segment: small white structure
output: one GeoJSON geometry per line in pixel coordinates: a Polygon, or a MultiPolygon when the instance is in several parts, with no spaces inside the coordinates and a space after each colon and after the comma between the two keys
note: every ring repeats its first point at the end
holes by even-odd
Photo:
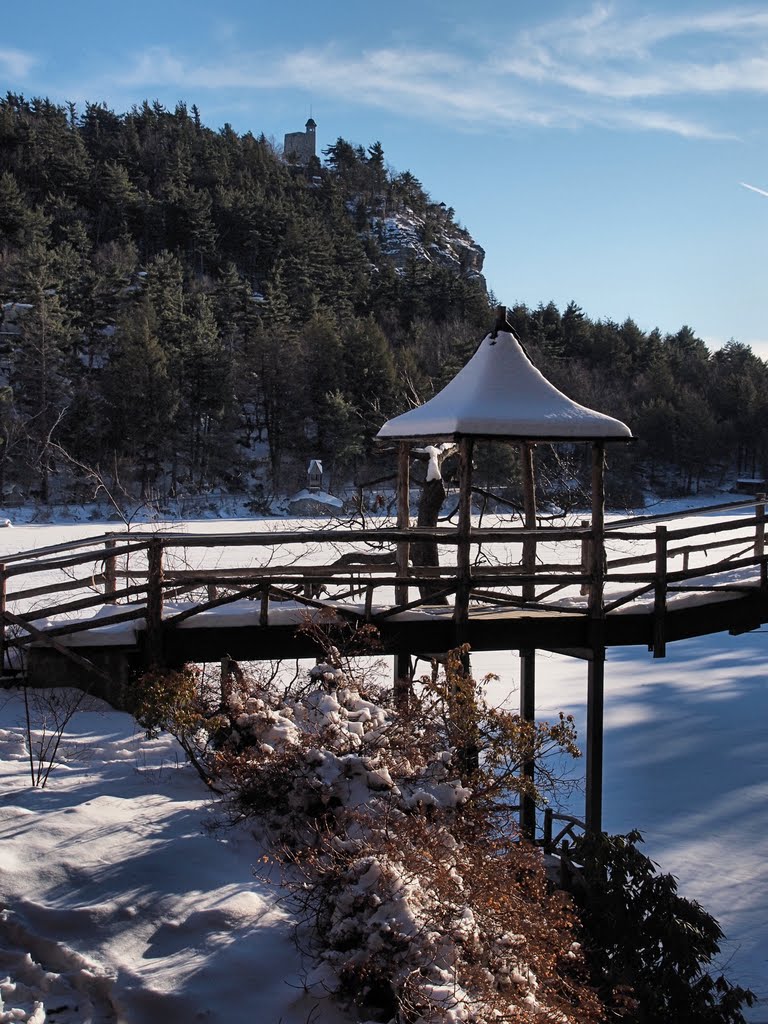
{"type": "Polygon", "coordinates": [[[309,464],[307,472],[307,489],[311,492],[319,492],[322,488],[323,467],[321,462],[316,459],[312,459],[309,464]]]}

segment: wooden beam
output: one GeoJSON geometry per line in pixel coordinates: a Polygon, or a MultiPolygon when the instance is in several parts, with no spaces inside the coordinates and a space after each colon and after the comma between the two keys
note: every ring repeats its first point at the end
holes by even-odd
{"type": "Polygon", "coordinates": [[[105,543],[104,574],[104,597],[105,603],[117,603],[116,590],[117,592],[116,569],[117,562],[114,552],[116,548],[116,541],[110,538],[105,543]]]}
{"type": "Polygon", "coordinates": [[[656,560],[654,592],[653,635],[653,658],[663,658],[666,654],[666,635],[665,630],[667,582],[667,528],[663,524],[656,527],[656,560]]]}
{"type": "MultiPolygon", "coordinates": [[[[397,526],[399,530],[408,530],[410,526],[410,443],[402,439],[398,446],[397,505],[397,526]]],[[[394,661],[394,690],[395,702],[399,707],[407,704],[410,688],[410,657],[406,652],[398,651],[394,661]]],[[[407,577],[409,569],[410,545],[408,539],[398,541],[396,545],[396,563],[399,577],[407,577]]],[[[397,605],[404,606],[408,605],[409,589],[407,584],[398,584],[395,589],[395,600],[397,605]]]]}
{"type": "Polygon", "coordinates": [[[756,515],[755,546],[754,550],[755,556],[759,561],[760,567],[760,585],[762,590],[768,589],[768,566],[765,559],[765,501],[766,495],[760,492],[757,496],[757,503],[755,509],[756,515]]]}
{"type": "MultiPolygon", "coordinates": [[[[534,446],[529,442],[523,442],[520,447],[521,470],[523,491],[524,525],[526,530],[535,531],[537,523],[533,450],[534,446]]],[[[536,539],[534,535],[523,540],[522,566],[524,573],[531,575],[535,572],[536,564],[536,539]]],[[[522,587],[522,596],[525,601],[531,601],[535,599],[535,583],[527,580],[522,587]]]]}
{"type": "MultiPolygon", "coordinates": [[[[535,649],[520,650],[520,718],[527,723],[535,723],[535,649]]],[[[520,826],[522,837],[531,842],[535,840],[536,824],[536,810],[534,797],[524,793],[521,800],[520,819],[520,826]]],[[[522,773],[524,779],[533,784],[535,777],[535,763],[532,758],[523,762],[522,773]]]]}
{"type": "Polygon", "coordinates": [[[467,627],[469,615],[469,598],[471,587],[471,542],[472,538],[471,515],[471,499],[472,465],[474,443],[473,438],[464,436],[459,440],[459,488],[457,566],[457,587],[454,611],[455,634],[457,644],[462,644],[466,642],[467,627]]]}
{"type": "Polygon", "coordinates": [[[592,616],[602,616],[605,569],[605,501],[604,478],[605,455],[604,442],[594,441],[592,447],[592,532],[590,553],[591,557],[591,573],[592,579],[589,598],[589,609],[592,616]]]}
{"type": "Polygon", "coordinates": [[[588,666],[586,753],[586,809],[585,818],[587,829],[594,832],[602,832],[603,751],[604,721],[604,693],[605,647],[597,645],[593,649],[593,655],[588,666]]]}
{"type": "Polygon", "coordinates": [[[37,641],[54,650],[68,660],[104,681],[111,684],[113,680],[110,676],[94,665],[91,661],[62,644],[48,634],[28,622],[22,617],[9,613],[6,609],[3,613],[4,620],[25,630],[37,641]]]}
{"type": "Polygon", "coordinates": [[[5,673],[5,656],[6,648],[5,625],[6,623],[5,616],[7,604],[7,579],[5,571],[6,567],[4,563],[0,565],[0,677],[5,673]]]}
{"type": "Polygon", "coordinates": [[[148,666],[160,667],[162,663],[163,565],[163,541],[155,537],[150,540],[148,551],[148,568],[149,574],[147,588],[146,627],[146,651],[148,666]]]}

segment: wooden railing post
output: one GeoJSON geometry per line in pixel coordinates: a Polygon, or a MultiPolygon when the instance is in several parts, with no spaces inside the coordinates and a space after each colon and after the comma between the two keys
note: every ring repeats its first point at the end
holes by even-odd
{"type": "Polygon", "coordinates": [[[162,625],[163,603],[163,543],[160,538],[154,537],[149,541],[148,550],[148,575],[146,617],[147,641],[147,660],[150,666],[162,667],[162,625]]]}
{"type": "Polygon", "coordinates": [[[4,675],[6,667],[5,664],[6,642],[6,621],[5,617],[7,602],[7,586],[6,567],[5,563],[0,563],[0,676],[4,675]]]}
{"type": "Polygon", "coordinates": [[[568,890],[570,883],[569,856],[569,842],[563,838],[560,849],[560,888],[564,890],[568,890]]]}
{"type": "MultiPolygon", "coordinates": [[[[581,573],[585,576],[589,574],[591,565],[591,542],[590,537],[586,536],[581,539],[581,573]]],[[[581,596],[588,596],[590,593],[590,587],[588,583],[582,583],[580,589],[581,596]]],[[[580,524],[583,529],[589,527],[589,520],[581,520],[580,524]]]]}
{"type": "Polygon", "coordinates": [[[763,590],[768,589],[768,570],[765,560],[765,500],[766,496],[763,492],[756,495],[757,501],[755,508],[756,521],[754,554],[756,559],[759,560],[760,578],[760,585],[763,590]]]}
{"type": "Polygon", "coordinates": [[[104,562],[104,587],[105,603],[112,604],[118,603],[115,596],[117,588],[117,569],[115,555],[110,553],[116,548],[116,541],[113,539],[108,539],[105,543],[106,552],[104,562]]]}
{"type": "Polygon", "coordinates": [[[263,583],[261,590],[261,596],[259,622],[259,626],[265,629],[268,625],[269,617],[269,598],[270,588],[269,583],[263,583]]]}
{"type": "Polygon", "coordinates": [[[667,582],[667,527],[659,524],[656,528],[655,547],[656,551],[654,593],[653,636],[653,657],[658,659],[666,656],[665,626],[667,582]]]}
{"type": "Polygon", "coordinates": [[[543,849],[545,853],[550,853],[552,845],[553,823],[553,811],[551,807],[547,807],[544,812],[543,825],[543,849]]]}

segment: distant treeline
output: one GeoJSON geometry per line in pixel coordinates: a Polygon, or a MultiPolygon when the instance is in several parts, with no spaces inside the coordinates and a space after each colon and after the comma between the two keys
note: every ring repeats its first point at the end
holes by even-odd
{"type": "MultiPolygon", "coordinates": [[[[321,458],[333,486],[379,472],[372,437],[385,418],[427,399],[457,371],[492,324],[494,300],[474,265],[438,258],[446,238],[472,244],[450,207],[432,201],[414,174],[392,172],[377,141],[365,149],[340,139],[307,167],[291,166],[265,137],[203,127],[196,108],[145,103],[122,115],[96,103],[77,108],[9,94],[0,105],[0,489],[43,500],[85,498],[87,469],[135,495],[193,493],[217,487],[263,495],[300,486],[308,457],[321,458]],[[422,248],[395,250],[382,225],[391,214],[410,220],[422,248]]],[[[747,346],[732,342],[713,356],[687,326],[674,335],[641,332],[633,322],[592,321],[572,302],[562,314],[552,303],[533,309],[515,305],[512,320],[531,358],[569,396],[625,420],[641,440],[622,461],[622,478],[690,489],[702,477],[765,471],[768,367],[747,346]]],[[[485,460],[488,478],[514,471],[506,460],[485,460]]]]}

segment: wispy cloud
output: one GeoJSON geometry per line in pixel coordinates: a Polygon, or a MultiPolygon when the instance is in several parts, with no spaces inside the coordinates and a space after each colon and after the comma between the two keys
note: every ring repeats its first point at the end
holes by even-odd
{"type": "Polygon", "coordinates": [[[449,120],[466,128],[508,128],[516,125],[579,126],[593,124],[624,130],[661,132],[693,139],[734,138],[731,126],[723,126],[712,111],[702,112],[702,99],[739,94],[768,95],[768,11],[744,6],[683,14],[627,14],[621,6],[599,1],[577,17],[544,20],[523,30],[510,28],[500,57],[497,37],[483,43],[476,34],[459,46],[384,46],[354,53],[335,43],[294,52],[230,52],[218,58],[211,47],[204,62],[197,62],[167,47],[154,47],[135,55],[127,70],[111,79],[115,85],[145,90],[174,87],[180,92],[221,89],[252,91],[291,88],[418,117],[449,120]]]}
{"type": "Polygon", "coordinates": [[[594,96],[624,100],[653,97],[696,96],[735,92],[768,93],[768,11],[737,8],[704,13],[628,16],[614,4],[595,4],[586,16],[545,22],[517,36],[512,56],[502,62],[504,70],[524,81],[550,84],[594,96]]]}
{"type": "Polygon", "coordinates": [[[745,188],[764,196],[768,197],[768,191],[744,182],[738,183],[745,188]]]}
{"type": "Polygon", "coordinates": [[[0,73],[14,79],[24,79],[38,62],[37,58],[32,54],[16,49],[0,47],[0,73]]]}

